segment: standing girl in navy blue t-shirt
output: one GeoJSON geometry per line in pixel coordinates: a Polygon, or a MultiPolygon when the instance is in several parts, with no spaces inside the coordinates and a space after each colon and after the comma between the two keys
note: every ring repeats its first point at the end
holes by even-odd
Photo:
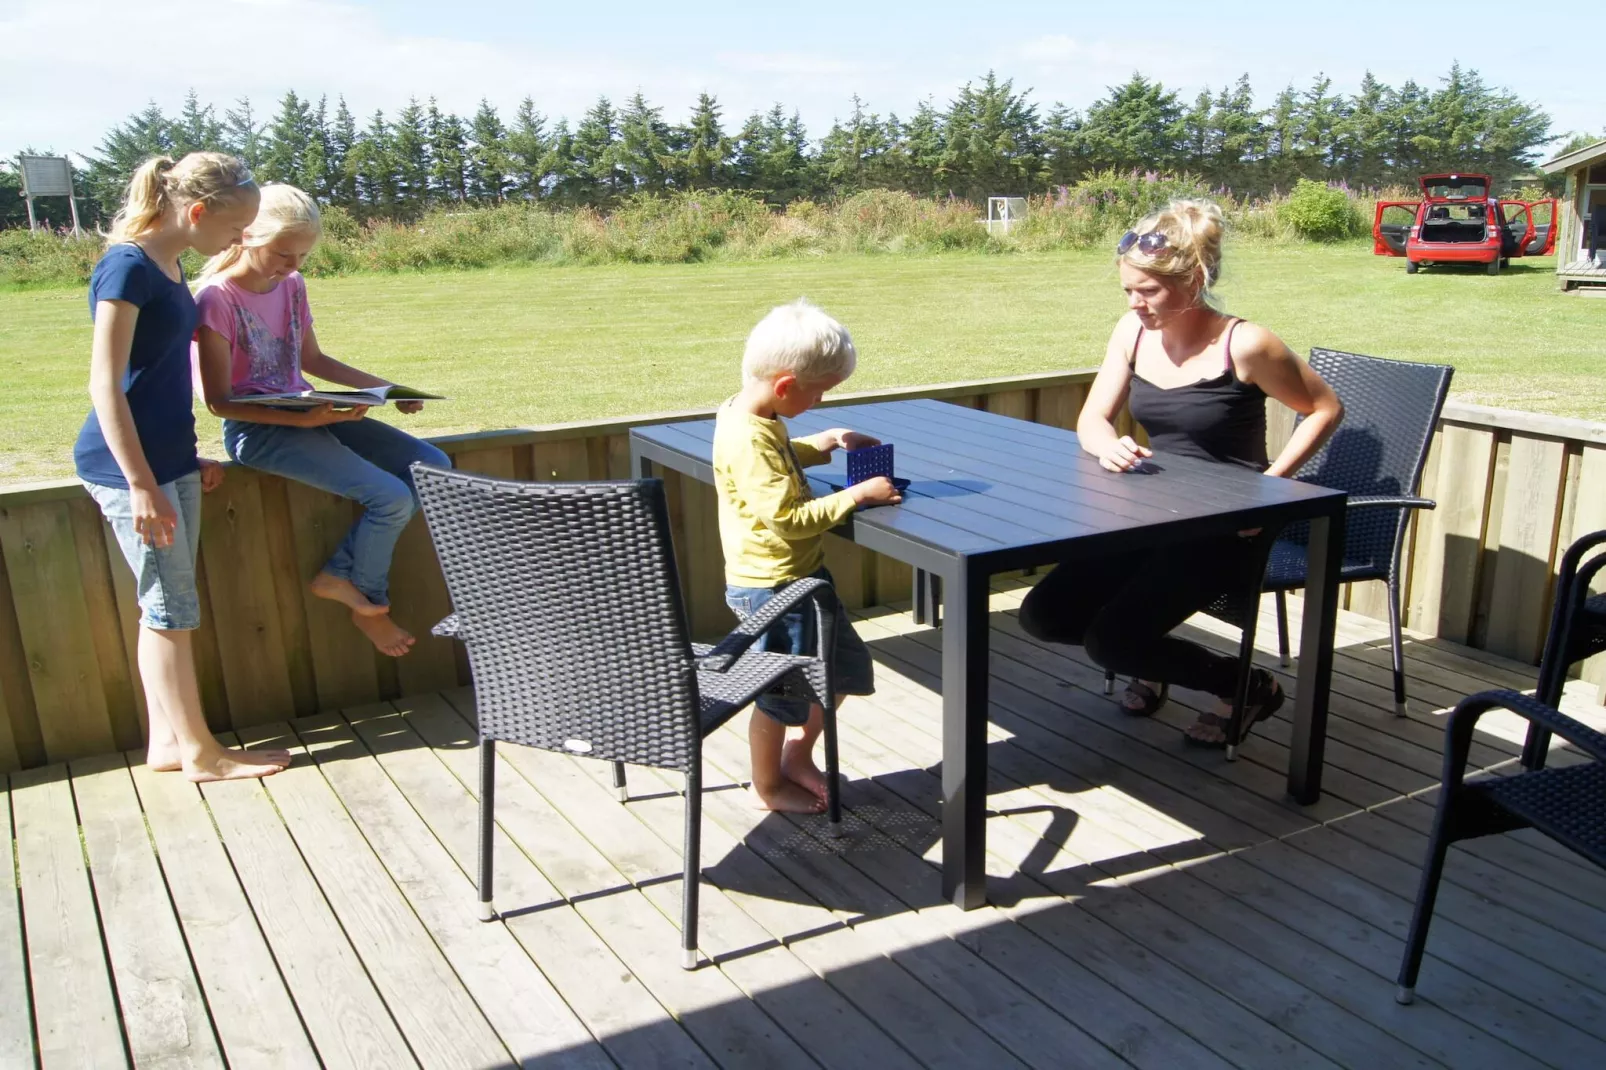
{"type": "Polygon", "coordinates": [[[90,382],[92,408],[73,448],[77,473],[111,525],[136,578],[141,615],[137,657],[149,715],[148,764],[154,770],[179,771],[196,782],[268,775],[288,766],[289,754],[281,750],[252,751],[223,748],[206,727],[197,682],[191,634],[201,620],[194,571],[199,540],[200,494],[220,481],[222,468],[197,456],[189,350],[199,316],[178,259],[187,248],[211,255],[239,241],[258,208],[259,192],[244,163],[219,153],[191,153],[176,163],[165,156],[145,162],[133,176],[124,206],[113,222],[107,251],[92,273],[89,298],[94,327],[90,382]]]}

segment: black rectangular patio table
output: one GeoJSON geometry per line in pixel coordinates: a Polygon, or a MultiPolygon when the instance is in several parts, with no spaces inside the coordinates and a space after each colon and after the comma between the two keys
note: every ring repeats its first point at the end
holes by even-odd
{"type": "MultiPolygon", "coordinates": [[[[943,737],[943,892],[966,910],[985,902],[986,721],[988,706],[989,578],[999,572],[1094,558],[1113,552],[1176,544],[1253,528],[1274,531],[1291,521],[1310,520],[1308,581],[1287,790],[1299,804],[1313,803],[1320,792],[1344,525],[1346,494],[1241,468],[1178,457],[1156,456],[1144,473],[1110,474],[1081,449],[1073,432],[936,401],[920,400],[836,406],[814,410],[788,422],[795,438],[848,426],[896,445],[896,474],[913,480],[902,505],[859,509],[837,533],[941,580],[946,613],[942,643],[943,737]]],[[[706,419],[632,429],[632,469],[648,477],[651,462],[711,484],[714,420],[706,419]]],[[[846,472],[839,452],[831,465],[807,469],[817,493],[830,492],[824,476],[841,483],[846,472]]]]}

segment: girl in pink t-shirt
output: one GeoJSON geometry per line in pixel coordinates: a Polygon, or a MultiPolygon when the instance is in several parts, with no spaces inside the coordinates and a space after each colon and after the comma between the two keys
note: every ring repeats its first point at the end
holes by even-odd
{"type": "MultiPolygon", "coordinates": [[[[383,422],[365,419],[367,408],[335,409],[327,404],[309,410],[295,411],[239,402],[241,396],[311,389],[302,372],[341,386],[363,388],[389,385],[387,381],[331,358],[318,346],[304,280],[297,270],[321,235],[318,206],[306,193],[285,184],[263,186],[261,205],[240,244],[213,258],[204,269],[196,299],[201,315],[195,345],[208,410],[223,418],[224,445],[230,459],[350,498],[363,506],[362,515],[309,586],[313,594],[349,606],[352,621],[382,652],[396,657],[406,653],[415,639],[389,617],[388,576],[395,543],[417,508],[409,468],[415,461],[446,467],[450,459],[439,449],[383,422]]],[[[419,412],[422,401],[396,403],[402,413],[419,412]]]]}

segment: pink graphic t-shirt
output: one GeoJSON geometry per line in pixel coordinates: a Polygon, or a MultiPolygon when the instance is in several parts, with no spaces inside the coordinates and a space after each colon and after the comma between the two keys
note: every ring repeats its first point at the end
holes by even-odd
{"type": "Polygon", "coordinates": [[[248,291],[229,278],[218,278],[205,282],[195,295],[201,326],[211,328],[228,341],[231,349],[231,396],[299,391],[312,389],[301,374],[300,359],[303,337],[312,320],[303,277],[293,272],[266,294],[248,291]]]}

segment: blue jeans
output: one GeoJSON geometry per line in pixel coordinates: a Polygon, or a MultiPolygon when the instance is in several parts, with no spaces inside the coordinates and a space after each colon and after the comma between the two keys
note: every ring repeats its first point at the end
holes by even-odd
{"type": "Polygon", "coordinates": [[[242,464],[310,485],[358,502],[364,511],[322,570],[333,576],[348,580],[375,605],[388,605],[388,577],[395,543],[418,507],[408,467],[415,462],[448,467],[451,461],[441,450],[383,422],[368,418],[316,428],[302,428],[228,420],[224,421],[224,446],[230,458],[242,464]]]}
{"type": "Polygon", "coordinates": [[[142,626],[158,630],[194,630],[200,626],[200,603],[195,579],[201,520],[201,481],[199,472],[193,472],[159,487],[173,505],[178,519],[171,545],[159,549],[146,543],[140,534],[134,531],[130,490],[87,483],[83,484],[110,524],[122,552],[134,574],[142,626]]]}
{"type": "MultiPolygon", "coordinates": [[[[834,625],[833,683],[837,695],[869,695],[874,693],[874,670],[871,656],[833,590],[831,599],[834,625]]],[[[802,606],[785,613],[759,638],[758,650],[815,657],[819,646],[813,602],[807,602],[802,606]]],[[[782,724],[794,726],[806,723],[811,703],[804,699],[765,692],[754,703],[759,709],[782,724]]],[[[756,612],[787,585],[783,584],[774,588],[755,588],[726,585],[725,601],[730,609],[744,619],[756,612]]],[[[811,576],[831,583],[831,574],[823,567],[811,576]]]]}

